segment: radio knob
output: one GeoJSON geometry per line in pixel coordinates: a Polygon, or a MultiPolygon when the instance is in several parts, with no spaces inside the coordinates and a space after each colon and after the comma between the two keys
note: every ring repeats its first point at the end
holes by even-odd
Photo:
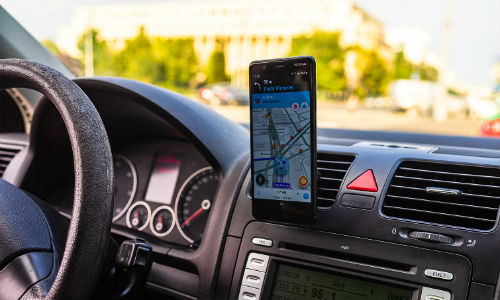
{"type": "Polygon", "coordinates": [[[411,231],[408,233],[408,237],[411,238],[430,242],[446,244],[452,244],[455,242],[454,238],[446,235],[439,234],[427,232],[417,231],[411,231]]]}

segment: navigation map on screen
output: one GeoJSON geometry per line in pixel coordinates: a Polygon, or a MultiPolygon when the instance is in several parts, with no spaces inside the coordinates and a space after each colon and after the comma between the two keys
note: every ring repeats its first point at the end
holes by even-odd
{"type": "Polygon", "coordinates": [[[289,201],[310,202],[311,195],[310,180],[311,176],[310,125],[310,91],[294,91],[294,85],[285,86],[263,86],[264,93],[253,93],[252,98],[254,181],[254,193],[256,198],[289,201]]]}

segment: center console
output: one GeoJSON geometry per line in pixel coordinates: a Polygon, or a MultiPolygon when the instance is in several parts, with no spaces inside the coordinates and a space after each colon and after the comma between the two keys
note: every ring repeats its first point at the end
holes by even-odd
{"type": "Polygon", "coordinates": [[[471,263],[466,257],[439,251],[313,230],[259,222],[252,222],[246,228],[238,255],[230,295],[231,299],[251,300],[266,299],[381,299],[408,300],[412,299],[433,300],[465,299],[471,274],[471,263]]]}
{"type": "Polygon", "coordinates": [[[255,220],[252,215],[252,200],[248,188],[251,183],[249,175],[244,182],[235,206],[222,258],[215,298],[252,300],[265,299],[343,299],[482,300],[500,299],[499,276],[500,231],[498,227],[500,216],[498,212],[500,175],[497,159],[445,155],[417,149],[377,149],[365,147],[320,144],[318,148],[324,182],[318,185],[319,190],[337,191],[329,205],[319,202],[315,223],[308,225],[255,220]],[[376,181],[376,191],[351,189],[348,185],[370,169],[376,181]],[[462,195],[442,195],[442,191],[450,192],[453,188],[462,195]],[[335,177],[341,167],[351,163],[350,167],[343,167],[345,173],[335,177]]]}

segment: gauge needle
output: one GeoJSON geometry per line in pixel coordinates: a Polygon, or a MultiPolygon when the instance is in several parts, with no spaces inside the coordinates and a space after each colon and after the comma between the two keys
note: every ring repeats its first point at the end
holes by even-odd
{"type": "Polygon", "coordinates": [[[206,210],[200,207],[196,212],[183,222],[181,226],[182,228],[189,223],[194,219],[196,218],[206,210]]]}
{"type": "Polygon", "coordinates": [[[211,205],[210,201],[206,199],[202,201],[202,203],[200,208],[192,215],[181,224],[182,229],[185,225],[186,225],[190,223],[192,220],[196,218],[205,211],[209,209],[211,205]]]}

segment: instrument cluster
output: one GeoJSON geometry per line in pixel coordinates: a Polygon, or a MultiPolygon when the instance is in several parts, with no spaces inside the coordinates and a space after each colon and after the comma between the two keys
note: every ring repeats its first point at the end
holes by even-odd
{"type": "Polygon", "coordinates": [[[179,142],[159,142],[151,141],[118,148],[114,154],[114,172],[115,177],[113,219],[113,226],[118,227],[125,227],[134,232],[139,232],[143,235],[152,236],[166,242],[195,247],[200,243],[219,183],[217,173],[197,150],[190,144],[179,142]]]}

